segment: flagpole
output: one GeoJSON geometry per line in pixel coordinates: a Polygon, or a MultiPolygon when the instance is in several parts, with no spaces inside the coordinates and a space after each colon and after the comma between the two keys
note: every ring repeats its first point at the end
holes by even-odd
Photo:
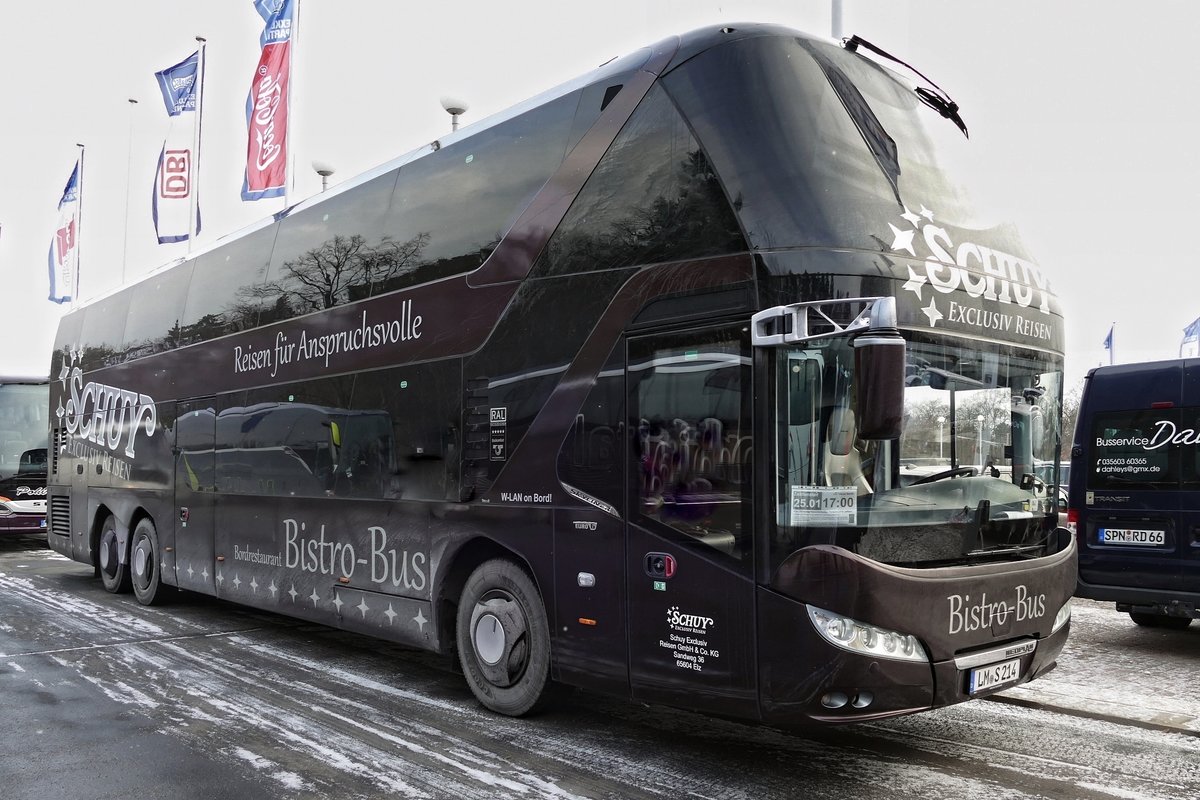
{"type": "Polygon", "coordinates": [[[1115,363],[1115,320],[1110,329],[1110,334],[1111,338],[1109,350],[1110,366],[1115,363]]]}
{"type": "Polygon", "coordinates": [[[293,187],[295,155],[292,119],[295,118],[293,111],[294,96],[293,87],[296,81],[296,68],[299,62],[297,55],[299,47],[298,24],[301,0],[294,0],[294,5],[292,11],[292,23],[290,35],[289,57],[290,61],[288,68],[289,76],[287,90],[287,110],[285,147],[287,148],[288,158],[285,168],[284,201],[284,211],[290,206],[290,196],[293,187]]]}
{"type": "Polygon", "coordinates": [[[76,227],[74,284],[71,296],[71,307],[74,308],[78,304],[81,281],[80,276],[82,264],[82,236],[84,169],[85,144],[75,143],[79,150],[79,172],[77,190],[78,214],[78,222],[76,227]]]}
{"type": "Polygon", "coordinates": [[[134,123],[134,107],[139,101],[133,98],[128,98],[129,112],[128,147],[127,153],[126,196],[123,241],[121,285],[125,285],[126,277],[128,232],[131,183],[132,139],[134,123]]]}
{"type": "Polygon", "coordinates": [[[194,240],[199,233],[200,226],[197,219],[202,112],[204,89],[203,83],[206,51],[206,38],[197,35],[195,39],[199,45],[197,69],[193,90],[195,94],[196,102],[189,180],[189,233],[187,239],[187,254],[191,253],[194,240]]]}

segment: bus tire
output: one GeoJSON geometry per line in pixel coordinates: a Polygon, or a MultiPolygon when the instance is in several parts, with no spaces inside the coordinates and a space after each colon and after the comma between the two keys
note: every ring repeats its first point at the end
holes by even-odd
{"type": "Polygon", "coordinates": [[[1183,630],[1191,624],[1191,617],[1176,617],[1150,613],[1134,612],[1129,612],[1130,617],[1137,625],[1141,626],[1163,628],[1173,630],[1183,630]]]}
{"type": "Polygon", "coordinates": [[[548,698],[550,683],[550,639],[545,607],[531,578],[520,566],[508,560],[495,559],[483,563],[473,571],[463,588],[457,614],[456,637],[459,660],[468,684],[479,702],[492,711],[509,716],[520,717],[541,710],[548,698]]]}
{"type": "Polygon", "coordinates": [[[108,515],[102,524],[99,536],[97,564],[105,590],[115,594],[129,592],[131,585],[128,561],[121,547],[120,539],[117,534],[117,523],[114,516],[108,515]]]}
{"type": "Polygon", "coordinates": [[[168,597],[170,587],[162,583],[160,571],[162,556],[155,525],[149,518],[142,518],[135,527],[131,542],[129,570],[133,592],[139,603],[148,606],[160,604],[168,597]]]}

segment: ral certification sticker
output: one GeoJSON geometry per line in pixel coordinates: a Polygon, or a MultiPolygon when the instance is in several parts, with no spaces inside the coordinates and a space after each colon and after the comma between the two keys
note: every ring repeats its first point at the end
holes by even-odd
{"type": "Polygon", "coordinates": [[[846,525],[853,526],[857,524],[857,488],[850,487],[811,486],[793,485],[791,489],[790,526],[813,526],[846,525]]]}

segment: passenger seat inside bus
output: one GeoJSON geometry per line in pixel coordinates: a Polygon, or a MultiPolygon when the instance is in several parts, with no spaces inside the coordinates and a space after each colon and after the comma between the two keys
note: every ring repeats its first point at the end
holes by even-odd
{"type": "Polygon", "coordinates": [[[828,486],[852,486],[856,488],[859,495],[870,494],[872,489],[862,470],[859,452],[855,447],[856,433],[855,413],[851,408],[838,407],[833,409],[828,422],[824,458],[824,475],[828,486]]]}

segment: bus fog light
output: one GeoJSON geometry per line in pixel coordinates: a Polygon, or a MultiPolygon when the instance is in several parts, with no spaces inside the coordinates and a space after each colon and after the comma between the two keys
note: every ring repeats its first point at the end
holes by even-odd
{"type": "Polygon", "coordinates": [[[929,659],[921,643],[912,635],[881,628],[813,606],[807,606],[809,617],[817,632],[829,642],[843,649],[863,655],[905,661],[928,663],[929,659]]]}
{"type": "Polygon", "coordinates": [[[1054,633],[1064,626],[1071,618],[1071,602],[1068,598],[1068,600],[1057,613],[1050,633],[1054,633]]]}
{"type": "Polygon", "coordinates": [[[849,698],[845,693],[838,691],[832,691],[824,694],[821,698],[821,704],[827,708],[834,709],[842,708],[849,702],[849,698]]]}

